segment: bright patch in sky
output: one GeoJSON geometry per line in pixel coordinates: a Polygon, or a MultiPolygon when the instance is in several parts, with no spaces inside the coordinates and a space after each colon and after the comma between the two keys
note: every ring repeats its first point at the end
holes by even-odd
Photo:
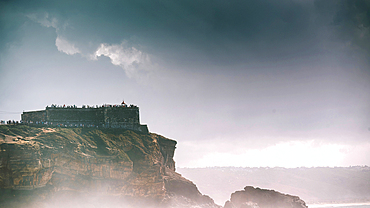
{"type": "Polygon", "coordinates": [[[66,40],[58,36],[55,43],[59,51],[63,52],[69,55],[74,55],[72,54],[80,53],[80,51],[75,45],[70,43],[66,40]]]}
{"type": "Polygon", "coordinates": [[[260,149],[250,149],[246,148],[244,152],[239,152],[233,153],[232,151],[224,152],[209,152],[199,159],[191,161],[184,166],[191,167],[201,167],[224,166],[260,167],[270,166],[271,167],[277,166],[290,168],[296,167],[331,166],[341,166],[344,161],[345,157],[357,150],[359,148],[354,146],[335,144],[319,144],[313,140],[309,141],[295,141],[283,142],[276,145],[260,149]]]}
{"type": "Polygon", "coordinates": [[[127,47],[125,42],[123,42],[123,43],[119,45],[115,45],[101,44],[100,46],[92,57],[92,59],[96,60],[97,58],[101,56],[105,56],[110,58],[113,65],[119,66],[125,70],[126,74],[130,77],[134,76],[136,70],[138,70],[139,66],[139,65],[149,63],[150,59],[149,60],[149,55],[139,50],[134,47],[127,47]]]}

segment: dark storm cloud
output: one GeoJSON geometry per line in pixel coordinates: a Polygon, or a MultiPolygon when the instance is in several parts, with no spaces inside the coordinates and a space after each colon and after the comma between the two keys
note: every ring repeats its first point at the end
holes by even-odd
{"type": "MultiPolygon", "coordinates": [[[[354,20],[364,22],[367,12],[358,6],[354,9],[346,2],[334,2],[324,3],[332,10],[331,4],[335,6],[334,16],[324,21],[317,19],[317,11],[321,15],[327,11],[323,8],[322,1],[317,2],[284,0],[280,1],[262,1],[258,0],[246,1],[209,1],[142,1],[14,1],[10,3],[2,3],[11,9],[16,8],[18,13],[29,14],[36,13],[40,14],[47,13],[50,19],[56,18],[60,27],[58,33],[68,39],[76,42],[77,46],[83,50],[95,50],[100,43],[117,44],[124,40],[129,40],[130,44],[144,47],[149,53],[166,58],[175,63],[182,64],[210,64],[235,65],[247,62],[275,62],[280,60],[296,61],[325,52],[320,42],[320,29],[325,24],[341,25],[340,30],[347,31],[347,38],[354,39],[353,43],[360,45],[369,37],[368,33],[361,34],[348,32],[347,27],[358,27],[360,23],[348,24],[354,20]],[[345,15],[341,15],[347,8],[352,8],[345,15]]],[[[6,22],[2,26],[7,33],[2,33],[10,36],[12,28],[6,25],[17,20],[5,17],[1,20],[6,22]]],[[[365,30],[369,25],[362,24],[365,30]]]]}
{"type": "Polygon", "coordinates": [[[20,28],[22,24],[26,21],[26,17],[23,16],[19,14],[18,8],[13,7],[15,6],[10,6],[10,1],[0,1],[0,55],[9,45],[14,43],[18,41],[22,37],[20,33],[20,28]]]}
{"type": "MultiPolygon", "coordinates": [[[[344,41],[350,40],[354,44],[360,47],[369,48],[369,3],[365,1],[318,1],[312,2],[287,0],[279,1],[261,1],[257,0],[247,1],[168,1],[145,1],[140,1],[17,1],[2,3],[6,9],[14,9],[25,14],[39,12],[46,12],[61,23],[66,25],[65,29],[60,29],[60,33],[68,38],[80,43],[80,47],[88,47],[86,43],[118,43],[124,39],[128,39],[134,44],[144,45],[152,53],[171,55],[177,60],[184,56],[188,57],[192,61],[202,62],[204,57],[222,64],[227,64],[253,60],[274,61],[281,59],[292,59],[310,56],[323,52],[319,41],[321,37],[318,30],[325,24],[332,26],[341,33],[344,41]],[[334,15],[328,19],[319,19],[329,12],[334,15]],[[177,49],[176,53],[172,53],[175,47],[177,49]]],[[[17,18],[11,19],[5,14],[1,20],[3,29],[2,36],[11,36],[11,32],[17,25],[17,18]]]]}
{"type": "Polygon", "coordinates": [[[357,47],[361,48],[369,53],[370,51],[370,1],[351,0],[347,0],[338,2],[338,10],[333,19],[333,24],[336,30],[343,40],[349,42],[357,47]]]}
{"type": "MultiPolygon", "coordinates": [[[[293,0],[271,1],[262,0],[240,1],[236,0],[228,1],[188,1],[117,1],[15,1],[1,1],[1,54],[9,43],[16,43],[29,34],[20,32],[27,21],[40,24],[56,31],[56,41],[69,47],[63,51],[68,54],[93,54],[104,43],[109,47],[113,48],[125,41],[126,47],[135,46],[139,50],[159,58],[164,64],[181,69],[199,71],[209,69],[215,69],[222,75],[241,69],[266,72],[268,70],[281,72],[285,70],[297,70],[305,65],[314,66],[326,61],[325,66],[337,66],[343,63],[329,63],[349,58],[339,53],[348,50],[367,50],[369,42],[369,4],[365,1],[307,1],[293,0]],[[327,56],[335,56],[327,61],[327,56]]],[[[314,72],[305,74],[306,77],[322,77],[323,87],[333,88],[324,79],[334,79],[330,71],[316,72],[322,69],[318,69],[314,72]]],[[[232,97],[241,97],[244,92],[230,94],[227,81],[224,92],[232,97]]],[[[266,76],[254,81],[261,86],[273,73],[268,72],[266,76]]],[[[304,84],[306,80],[290,72],[289,79],[302,79],[304,84]]],[[[203,97],[207,96],[217,94],[206,90],[203,97]]],[[[210,83],[206,80],[202,80],[205,90],[210,83]]],[[[279,83],[287,83],[288,78],[284,77],[279,83]]],[[[288,94],[292,91],[287,87],[284,92],[288,94]]],[[[245,87],[244,80],[239,84],[245,87]]],[[[265,84],[267,89],[272,85],[265,84]]],[[[370,75],[364,74],[363,78],[370,75]]],[[[345,73],[341,72],[339,77],[345,73]]]]}

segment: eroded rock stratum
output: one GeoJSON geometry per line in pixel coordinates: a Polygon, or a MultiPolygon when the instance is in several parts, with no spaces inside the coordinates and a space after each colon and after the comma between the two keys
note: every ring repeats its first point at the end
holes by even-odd
{"type": "Polygon", "coordinates": [[[194,207],[218,207],[210,198],[201,194],[193,183],[175,172],[175,164],[173,157],[177,142],[159,135],[151,133],[147,134],[121,129],[66,128],[31,127],[23,125],[1,125],[0,130],[0,207],[194,207]]]}

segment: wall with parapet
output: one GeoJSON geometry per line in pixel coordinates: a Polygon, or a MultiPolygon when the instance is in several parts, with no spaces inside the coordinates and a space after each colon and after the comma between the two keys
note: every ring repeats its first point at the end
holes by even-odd
{"type": "Polygon", "coordinates": [[[77,124],[82,123],[98,125],[102,125],[104,122],[104,113],[102,109],[100,108],[46,108],[47,116],[47,120],[48,122],[59,123],[66,123],[77,124]]]}
{"type": "Polygon", "coordinates": [[[44,110],[40,110],[42,111],[38,111],[24,112],[23,113],[21,116],[22,121],[25,122],[32,123],[36,123],[41,122],[39,123],[46,122],[46,111],[44,110]]]}
{"type": "Polygon", "coordinates": [[[43,124],[55,126],[72,127],[93,127],[116,128],[120,128],[140,131],[142,132],[149,133],[148,129],[146,125],[140,125],[139,114],[139,108],[136,106],[104,106],[95,108],[87,107],[89,108],[65,107],[57,107],[46,107],[46,110],[38,111],[25,112],[21,115],[23,123],[32,124],[43,124]]]}

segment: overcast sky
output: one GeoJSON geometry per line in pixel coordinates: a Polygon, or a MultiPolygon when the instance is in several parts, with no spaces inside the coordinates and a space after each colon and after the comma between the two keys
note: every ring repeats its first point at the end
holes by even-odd
{"type": "Polygon", "coordinates": [[[119,0],[109,1],[34,1],[0,0],[0,120],[20,120],[21,111],[37,110],[51,104],[84,105],[119,104],[122,100],[140,106],[141,122],[148,125],[150,131],[178,141],[175,157],[178,167],[233,166],[273,166],[292,167],[370,165],[370,1],[325,1],[290,0],[270,1],[260,0],[148,1],[144,0],[126,1],[119,0]]]}

